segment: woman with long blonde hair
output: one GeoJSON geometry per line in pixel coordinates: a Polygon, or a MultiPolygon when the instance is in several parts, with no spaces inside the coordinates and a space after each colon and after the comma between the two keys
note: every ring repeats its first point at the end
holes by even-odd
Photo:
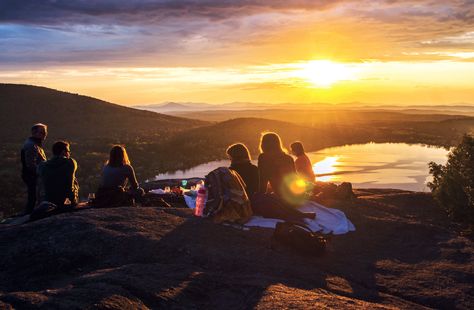
{"type": "Polygon", "coordinates": [[[315,218],[315,213],[308,214],[300,212],[296,208],[301,201],[298,197],[298,193],[295,193],[292,189],[292,183],[296,181],[296,171],[294,162],[292,157],[288,155],[283,147],[279,135],[273,132],[262,133],[260,147],[261,153],[258,158],[259,184],[259,192],[252,200],[252,208],[257,215],[269,218],[276,218],[304,224],[304,218],[315,218]]]}
{"type": "Polygon", "coordinates": [[[270,184],[273,191],[276,195],[281,197],[283,189],[285,185],[284,181],[286,176],[296,173],[295,165],[292,157],[288,155],[282,145],[281,139],[279,135],[273,132],[262,133],[260,144],[260,149],[261,153],[258,158],[258,167],[260,180],[259,183],[259,192],[264,193],[268,191],[268,184],[270,184]]]}

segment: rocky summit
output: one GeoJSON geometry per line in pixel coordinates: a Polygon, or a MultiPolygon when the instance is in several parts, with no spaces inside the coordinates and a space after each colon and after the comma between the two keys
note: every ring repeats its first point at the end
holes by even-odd
{"type": "Polygon", "coordinates": [[[429,194],[389,190],[358,190],[352,202],[327,201],[326,205],[343,210],[356,227],[356,232],[331,237],[325,254],[320,257],[302,256],[287,248],[271,245],[272,230],[260,228],[243,230],[228,226],[214,224],[209,220],[192,217],[192,210],[181,208],[129,208],[91,209],[62,214],[22,225],[0,225],[0,309],[206,309],[345,308],[393,308],[420,309],[424,308],[469,309],[474,305],[474,244],[471,236],[463,232],[463,227],[452,223],[434,204],[429,194]]]}

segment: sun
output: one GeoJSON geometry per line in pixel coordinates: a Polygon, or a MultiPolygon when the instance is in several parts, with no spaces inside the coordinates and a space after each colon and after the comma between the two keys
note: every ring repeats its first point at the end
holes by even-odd
{"type": "Polygon", "coordinates": [[[301,69],[296,72],[297,76],[306,80],[316,87],[326,88],[332,86],[334,83],[345,80],[352,80],[356,79],[357,68],[352,67],[341,63],[337,63],[327,60],[313,60],[301,64],[301,69]]]}

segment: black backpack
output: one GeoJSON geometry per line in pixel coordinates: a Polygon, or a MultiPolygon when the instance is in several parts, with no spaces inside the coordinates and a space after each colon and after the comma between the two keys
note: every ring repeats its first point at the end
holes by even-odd
{"type": "Polygon", "coordinates": [[[309,255],[322,255],[326,248],[327,239],[320,234],[312,232],[309,228],[301,224],[289,222],[279,222],[276,226],[273,235],[273,240],[271,240],[293,249],[302,254],[309,255]]]}

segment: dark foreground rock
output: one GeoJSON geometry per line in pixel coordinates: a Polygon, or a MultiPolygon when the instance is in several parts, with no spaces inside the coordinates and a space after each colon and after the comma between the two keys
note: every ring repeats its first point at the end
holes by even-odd
{"type": "Polygon", "coordinates": [[[355,192],[359,197],[352,202],[335,205],[346,213],[356,226],[356,232],[331,238],[326,255],[317,258],[303,257],[284,249],[270,249],[271,231],[264,229],[240,230],[193,218],[190,210],[167,208],[138,208],[92,209],[60,215],[23,225],[0,228],[0,308],[35,309],[181,309],[312,308],[396,308],[416,309],[425,307],[470,309],[474,304],[474,248],[472,240],[462,234],[459,227],[453,226],[434,205],[429,195],[392,190],[366,190],[355,192]]]}

